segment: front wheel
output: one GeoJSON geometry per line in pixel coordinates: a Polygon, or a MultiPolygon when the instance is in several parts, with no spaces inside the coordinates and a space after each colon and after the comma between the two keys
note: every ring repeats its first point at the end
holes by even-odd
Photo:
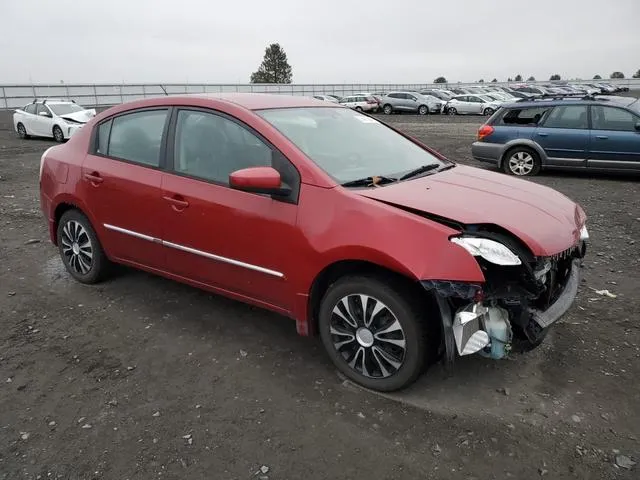
{"type": "Polygon", "coordinates": [[[363,111],[362,107],[358,106],[354,109],[359,112],[363,112],[363,111]]]}
{"type": "Polygon", "coordinates": [[[429,110],[427,106],[425,105],[421,105],[418,109],[418,114],[421,115],[427,115],[429,112],[429,110]]]}
{"type": "Polygon", "coordinates": [[[486,108],[483,113],[486,116],[490,116],[494,114],[495,112],[495,110],[489,107],[490,108],[486,108]]]}
{"type": "Polygon", "coordinates": [[[452,107],[450,107],[449,109],[448,107],[448,112],[446,112],[450,115],[457,115],[457,111],[456,108],[452,107]]]}
{"type": "Polygon", "coordinates": [[[541,167],[540,156],[533,150],[526,147],[515,147],[507,152],[502,166],[505,173],[518,176],[533,176],[540,172],[541,167]]]}
{"type": "MultiPolygon", "coordinates": [[[[319,328],[323,343],[333,363],[348,378],[365,387],[380,391],[393,391],[406,387],[415,381],[426,365],[428,359],[433,358],[438,345],[428,341],[426,333],[425,310],[402,285],[369,276],[349,276],[339,280],[328,289],[321,303],[319,315],[319,328]]],[[[430,332],[433,340],[437,340],[437,332],[430,332]]]]}
{"type": "Polygon", "coordinates": [[[383,106],[383,113],[387,115],[389,115],[393,113],[393,109],[391,105],[387,104],[383,106]]]}
{"type": "Polygon", "coordinates": [[[55,125],[52,131],[54,140],[59,143],[63,142],[64,140],[64,135],[62,130],[59,126],[55,125]]]}

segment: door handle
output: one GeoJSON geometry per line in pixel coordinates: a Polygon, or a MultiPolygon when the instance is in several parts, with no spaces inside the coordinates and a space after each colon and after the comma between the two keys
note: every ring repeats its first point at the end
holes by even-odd
{"type": "Polygon", "coordinates": [[[84,174],[84,178],[88,181],[95,185],[95,184],[99,184],[103,182],[104,180],[99,174],[98,172],[91,172],[93,173],[88,173],[84,174]]]}
{"type": "Polygon", "coordinates": [[[608,139],[608,136],[602,135],[597,135],[596,138],[599,139],[604,140],[608,139]]]}
{"type": "Polygon", "coordinates": [[[172,208],[174,208],[174,210],[179,211],[188,207],[189,206],[189,202],[183,199],[179,198],[175,196],[163,196],[163,199],[171,204],[172,204],[172,208]]]}
{"type": "Polygon", "coordinates": [[[547,137],[548,135],[548,133],[543,133],[541,132],[537,134],[542,137],[547,137]]]}

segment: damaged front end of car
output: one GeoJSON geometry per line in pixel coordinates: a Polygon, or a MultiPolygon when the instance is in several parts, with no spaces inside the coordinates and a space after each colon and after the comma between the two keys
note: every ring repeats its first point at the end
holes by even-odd
{"type": "Polygon", "coordinates": [[[523,243],[504,231],[479,226],[465,228],[462,234],[449,239],[475,257],[484,275],[484,282],[473,283],[438,280],[421,281],[422,286],[435,295],[442,319],[443,331],[443,355],[446,363],[451,364],[457,355],[463,356],[475,353],[494,359],[502,359],[512,350],[525,351],[530,350],[541,344],[552,325],[565,314],[575,299],[579,283],[579,271],[586,252],[587,230],[583,227],[575,244],[569,248],[555,255],[542,257],[534,256],[523,243]]]}

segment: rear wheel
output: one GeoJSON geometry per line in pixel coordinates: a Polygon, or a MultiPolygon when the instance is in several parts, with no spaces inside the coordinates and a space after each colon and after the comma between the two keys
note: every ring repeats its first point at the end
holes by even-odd
{"type": "Polygon", "coordinates": [[[98,283],[108,272],[110,263],[106,256],[91,224],[87,217],[79,211],[74,209],[64,213],[58,222],[57,231],[57,242],[61,258],[66,269],[77,281],[87,284],[98,283]]]}
{"type": "Polygon", "coordinates": [[[367,388],[382,391],[393,391],[406,387],[415,381],[427,364],[427,360],[435,358],[439,337],[437,330],[427,332],[426,309],[408,291],[405,285],[372,276],[348,276],[339,280],[328,289],[321,303],[319,315],[319,328],[323,343],[333,363],[346,377],[367,388]]]}
{"type": "Polygon", "coordinates": [[[504,171],[509,174],[519,176],[532,176],[538,174],[541,168],[540,156],[533,149],[526,147],[515,147],[506,153],[502,166],[504,171]]]}
{"type": "Polygon", "coordinates": [[[427,106],[425,105],[420,105],[418,109],[418,114],[421,115],[427,115],[429,112],[429,110],[427,106]]]}
{"type": "Polygon", "coordinates": [[[363,112],[363,111],[362,107],[358,106],[355,108],[356,111],[363,112]]]}
{"type": "Polygon", "coordinates": [[[16,128],[18,136],[22,139],[27,139],[31,137],[27,134],[27,132],[25,127],[22,123],[18,123],[16,128]]]}
{"type": "Polygon", "coordinates": [[[55,125],[52,131],[54,140],[60,143],[64,141],[64,135],[62,130],[59,126],[55,125]]]}

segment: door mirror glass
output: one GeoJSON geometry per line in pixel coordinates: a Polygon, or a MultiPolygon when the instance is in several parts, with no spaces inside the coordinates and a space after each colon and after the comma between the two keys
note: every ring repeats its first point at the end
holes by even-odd
{"type": "Polygon", "coordinates": [[[232,172],[229,176],[229,185],[233,188],[249,192],[283,196],[289,195],[291,191],[289,187],[283,184],[281,178],[280,173],[272,167],[250,167],[232,172]]]}
{"type": "Polygon", "coordinates": [[[636,122],[635,126],[635,130],[640,132],[640,122],[636,122]]]}

